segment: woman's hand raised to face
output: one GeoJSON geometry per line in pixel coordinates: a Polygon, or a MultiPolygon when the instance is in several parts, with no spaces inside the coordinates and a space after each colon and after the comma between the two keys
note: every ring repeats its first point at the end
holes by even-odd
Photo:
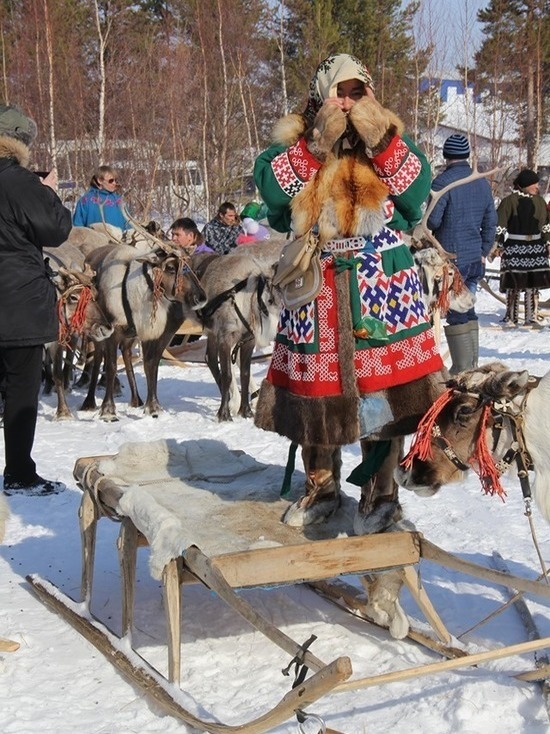
{"type": "Polygon", "coordinates": [[[316,115],[313,127],[306,134],[306,138],[308,150],[320,161],[324,161],[327,155],[338,140],[345,132],[347,123],[347,117],[340,105],[329,103],[326,101],[316,115]]]}

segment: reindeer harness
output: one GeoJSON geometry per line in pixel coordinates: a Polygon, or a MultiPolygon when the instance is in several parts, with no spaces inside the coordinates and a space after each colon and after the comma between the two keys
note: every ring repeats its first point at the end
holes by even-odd
{"type": "Polygon", "coordinates": [[[94,295],[90,286],[79,283],[71,286],[59,294],[57,305],[57,310],[59,322],[59,333],[58,340],[61,345],[67,347],[73,334],[81,334],[83,330],[86,318],[86,313],[89,303],[94,299],[94,295]],[[73,316],[69,319],[66,314],[66,307],[68,300],[73,294],[79,292],[79,299],[73,316]]]}
{"type": "Polygon", "coordinates": [[[487,398],[478,393],[451,388],[441,395],[419,424],[417,433],[409,452],[402,462],[404,467],[409,469],[415,457],[424,460],[432,457],[432,444],[440,448],[450,462],[461,471],[466,471],[472,468],[478,473],[484,491],[489,494],[498,494],[503,500],[506,493],[499,480],[511,467],[515,462],[524,500],[531,499],[531,491],[528,472],[534,469],[532,460],[526,445],[524,433],[524,414],[527,399],[531,390],[538,385],[539,379],[531,377],[519,404],[513,400],[487,398]],[[443,409],[457,394],[466,395],[475,399],[477,403],[473,412],[482,411],[477,432],[474,451],[467,463],[461,460],[448,439],[443,434],[436,420],[443,409]],[[507,421],[512,438],[510,445],[504,452],[502,457],[496,464],[492,456],[504,450],[498,447],[504,434],[505,421],[507,421]],[[485,437],[487,426],[492,428],[493,444],[490,452],[487,446],[485,437]]]}
{"type": "MultiPolygon", "coordinates": [[[[255,339],[254,332],[252,328],[240,309],[235,298],[236,294],[243,290],[247,285],[249,278],[247,277],[238,282],[233,286],[217,295],[213,298],[201,309],[197,312],[203,322],[212,317],[214,314],[225,302],[230,301],[234,309],[246,332],[246,333],[238,342],[233,349],[231,357],[233,363],[235,363],[237,358],[238,353],[242,345],[251,340],[255,339]]],[[[256,291],[256,296],[261,319],[262,315],[268,317],[268,310],[262,299],[262,296],[267,284],[267,279],[260,275],[256,291]]]]}

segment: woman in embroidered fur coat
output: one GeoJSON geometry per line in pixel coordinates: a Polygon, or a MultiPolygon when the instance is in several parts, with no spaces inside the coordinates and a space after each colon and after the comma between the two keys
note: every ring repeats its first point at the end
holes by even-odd
{"type": "Polygon", "coordinates": [[[398,232],[412,228],[421,218],[421,205],[429,191],[431,176],[426,158],[402,133],[402,121],[376,101],[368,69],[351,55],[333,55],[320,64],[311,83],[305,113],[286,116],[275,125],[274,144],[257,159],[254,171],[256,183],[268,208],[271,227],[299,236],[312,229],[318,233],[322,255],[323,289],[313,301],[296,309],[282,309],[273,355],[267,378],[263,381],[255,418],[257,426],[286,436],[301,447],[306,474],[305,495],[288,509],[283,520],[292,526],[322,522],[339,507],[340,447],[363,438],[376,439],[362,442],[364,464],[349,480],[363,487],[356,533],[380,531],[401,516],[392,474],[401,451],[402,440],[388,440],[415,431],[417,422],[440,392],[442,362],[433,337],[412,258],[398,232]]]}

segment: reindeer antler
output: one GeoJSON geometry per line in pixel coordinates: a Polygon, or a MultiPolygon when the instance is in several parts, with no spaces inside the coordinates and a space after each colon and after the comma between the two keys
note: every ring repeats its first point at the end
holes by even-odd
{"type": "Polygon", "coordinates": [[[96,273],[95,272],[88,263],[86,263],[83,271],[79,270],[74,270],[61,265],[58,267],[58,273],[71,280],[76,283],[89,287],[93,286],[93,279],[96,273]]]}
{"type": "Polygon", "coordinates": [[[429,203],[420,222],[413,230],[412,238],[420,240],[423,235],[430,241],[443,258],[452,260],[456,258],[456,254],[446,251],[438,240],[428,228],[427,223],[430,215],[441,197],[450,190],[478,179],[491,176],[503,170],[503,167],[498,167],[486,172],[479,172],[477,166],[477,161],[471,174],[449,184],[440,190],[436,191],[431,190],[429,203]]]}
{"type": "Polygon", "coordinates": [[[157,245],[157,246],[168,254],[175,254],[181,257],[182,253],[181,248],[173,246],[167,241],[162,240],[146,230],[130,213],[126,207],[123,207],[123,213],[127,220],[131,222],[134,228],[144,237],[157,245]]]}

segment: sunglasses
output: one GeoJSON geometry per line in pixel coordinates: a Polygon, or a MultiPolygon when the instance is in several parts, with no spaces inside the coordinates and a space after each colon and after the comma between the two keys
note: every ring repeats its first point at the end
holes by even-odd
{"type": "Polygon", "coordinates": [[[109,184],[116,183],[118,183],[118,180],[115,178],[109,178],[111,179],[106,179],[105,182],[109,184]]]}

